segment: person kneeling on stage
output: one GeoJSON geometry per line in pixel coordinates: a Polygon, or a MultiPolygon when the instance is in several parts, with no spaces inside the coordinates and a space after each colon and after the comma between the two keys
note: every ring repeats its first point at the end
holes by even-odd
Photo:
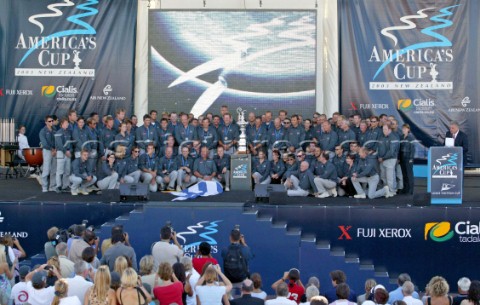
{"type": "Polygon", "coordinates": [[[71,195],[78,195],[79,192],[84,195],[88,195],[89,193],[88,188],[94,185],[97,179],[93,174],[93,170],[88,160],[89,152],[86,150],[82,150],[80,158],[75,159],[72,164],[72,170],[73,172],[69,179],[71,183],[71,195]]]}
{"type": "Polygon", "coordinates": [[[139,161],[139,167],[142,172],[141,175],[142,182],[145,184],[149,184],[149,190],[152,192],[156,192],[158,188],[156,181],[157,173],[157,160],[155,154],[154,144],[149,142],[146,148],[147,153],[141,155],[139,161]]]}
{"type": "Polygon", "coordinates": [[[350,197],[356,195],[356,192],[352,182],[352,178],[353,174],[356,170],[355,154],[348,154],[346,157],[345,162],[342,167],[341,179],[339,179],[339,190],[338,192],[340,196],[348,196],[350,197]]]}
{"type": "Polygon", "coordinates": [[[368,198],[372,199],[384,196],[387,198],[391,196],[389,192],[389,188],[390,187],[386,186],[381,189],[377,191],[377,186],[379,182],[379,176],[376,169],[378,165],[378,161],[375,155],[369,155],[368,149],[364,147],[361,147],[358,154],[360,158],[357,165],[357,170],[352,176],[352,182],[355,189],[357,193],[353,198],[366,198],[365,190],[362,187],[360,183],[364,182],[368,182],[368,198]]]}
{"type": "Polygon", "coordinates": [[[280,184],[286,169],[285,165],[283,161],[280,157],[280,153],[279,151],[274,149],[272,152],[272,158],[270,166],[270,173],[271,183],[276,184],[280,184]]]}
{"type": "Polygon", "coordinates": [[[165,154],[159,161],[157,165],[157,174],[156,181],[160,187],[161,191],[165,190],[165,185],[168,184],[167,191],[171,191],[175,190],[175,185],[178,175],[178,168],[177,163],[173,155],[173,149],[170,147],[166,147],[165,154]]]}
{"type": "Polygon", "coordinates": [[[266,158],[265,152],[262,150],[258,150],[258,157],[253,160],[252,173],[253,171],[252,177],[254,181],[255,185],[260,184],[270,184],[271,180],[270,175],[270,162],[266,158]]]}
{"type": "Polygon", "coordinates": [[[202,181],[219,181],[215,178],[217,175],[217,169],[215,164],[212,160],[208,158],[209,154],[209,151],[207,147],[203,146],[201,149],[201,157],[195,160],[194,167],[194,174],[197,178],[199,182],[202,181]]]}
{"type": "Polygon", "coordinates": [[[329,159],[329,154],[323,151],[319,157],[320,165],[320,171],[319,176],[314,178],[314,182],[316,186],[318,191],[317,198],[326,198],[331,196],[336,197],[337,195],[336,186],[337,176],[337,172],[334,164],[328,161],[329,159]]]}
{"type": "Polygon", "coordinates": [[[230,192],[230,159],[231,159],[230,155],[226,154],[225,155],[224,147],[222,146],[218,146],[217,149],[217,154],[213,159],[217,168],[217,178],[219,182],[224,184],[224,190],[228,192],[229,190],[230,192]]]}
{"type": "Polygon", "coordinates": [[[126,152],[127,148],[123,146],[119,146],[117,149],[116,170],[119,175],[119,183],[138,183],[141,175],[141,171],[139,169],[138,164],[139,159],[138,157],[140,150],[138,147],[133,147],[131,151],[131,156],[125,157],[126,152]]]}
{"type": "Polygon", "coordinates": [[[300,165],[300,171],[292,171],[285,181],[284,186],[286,187],[288,196],[307,196],[311,193],[318,193],[316,186],[314,182],[314,178],[313,174],[309,169],[309,163],[306,161],[302,161],[300,165]]]}
{"type": "Polygon", "coordinates": [[[110,189],[116,189],[119,175],[116,171],[115,158],[115,154],[110,152],[107,156],[107,160],[103,161],[101,168],[99,172],[99,179],[97,185],[101,190],[110,189]]]}
{"type": "Polygon", "coordinates": [[[183,146],[181,150],[181,155],[177,157],[178,172],[177,177],[177,184],[176,191],[179,192],[188,187],[194,184],[197,180],[193,173],[193,168],[194,162],[193,158],[189,156],[190,152],[189,148],[187,146],[183,146]]]}

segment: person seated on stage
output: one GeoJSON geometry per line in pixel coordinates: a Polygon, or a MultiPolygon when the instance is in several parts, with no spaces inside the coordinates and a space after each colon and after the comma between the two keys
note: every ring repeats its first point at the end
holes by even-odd
{"type": "Polygon", "coordinates": [[[310,142],[305,148],[305,153],[306,157],[305,160],[311,164],[312,164],[312,162],[318,158],[318,155],[315,155],[315,152],[318,148],[321,152],[321,150],[317,145],[316,143],[312,142],[310,142]]]}
{"type": "Polygon", "coordinates": [[[138,183],[141,175],[141,172],[138,167],[138,162],[139,148],[135,147],[132,148],[130,156],[126,156],[126,146],[118,146],[116,151],[116,155],[115,170],[119,176],[119,183],[138,183]]]}
{"type": "Polygon", "coordinates": [[[175,139],[173,135],[168,135],[167,138],[166,145],[165,145],[161,147],[159,152],[158,155],[159,158],[165,156],[165,152],[168,146],[169,147],[172,149],[172,156],[175,157],[178,155],[178,147],[175,146],[175,139]]]}
{"type": "Polygon", "coordinates": [[[253,156],[257,156],[259,151],[264,149],[265,146],[264,146],[267,141],[267,133],[264,127],[263,128],[261,117],[256,117],[255,122],[253,127],[249,129],[247,136],[248,149],[253,156]]]}
{"type": "Polygon", "coordinates": [[[270,161],[267,160],[265,152],[263,150],[259,150],[258,153],[258,157],[253,159],[252,170],[253,173],[252,176],[255,185],[262,184],[270,184],[271,180],[270,175],[271,166],[270,161]]]}
{"type": "Polygon", "coordinates": [[[181,150],[182,155],[177,156],[176,160],[178,168],[177,183],[176,191],[180,192],[184,189],[196,183],[197,181],[196,177],[193,175],[193,171],[194,159],[189,156],[190,150],[187,146],[183,146],[181,150]]]}
{"type": "Polygon", "coordinates": [[[333,158],[334,154],[334,149],[337,144],[338,140],[338,136],[336,132],[332,130],[332,126],[330,122],[326,121],[325,120],[322,124],[322,133],[321,133],[319,138],[318,139],[318,143],[322,151],[326,151],[331,155],[329,156],[333,158]]]}
{"type": "Polygon", "coordinates": [[[107,160],[102,161],[102,165],[98,173],[98,180],[97,184],[100,190],[112,189],[116,189],[119,176],[118,172],[116,171],[115,156],[114,152],[107,155],[107,160]]]}
{"type": "Polygon", "coordinates": [[[305,292],[305,288],[300,278],[300,272],[297,268],[293,268],[288,271],[284,272],[282,278],[271,285],[272,289],[277,290],[278,286],[285,283],[285,281],[288,281],[287,286],[288,284],[288,299],[293,301],[299,304],[305,292]]]}
{"type": "Polygon", "coordinates": [[[270,162],[270,175],[271,183],[276,184],[280,184],[281,182],[286,169],[283,161],[280,157],[280,152],[276,149],[272,151],[272,159],[270,162]]]}
{"type": "Polygon", "coordinates": [[[386,186],[381,189],[377,191],[377,187],[379,182],[379,176],[377,170],[378,165],[378,161],[375,155],[371,155],[366,147],[359,148],[359,159],[356,170],[352,175],[352,183],[357,193],[353,198],[358,198],[365,199],[368,194],[368,198],[372,199],[377,198],[384,196],[387,198],[390,196],[388,186],[386,186]],[[366,195],[361,183],[366,183],[364,182],[368,183],[368,190],[366,195]]]}
{"type": "Polygon", "coordinates": [[[309,165],[307,161],[303,161],[300,165],[300,169],[296,171],[287,171],[286,181],[285,181],[284,185],[287,190],[287,196],[307,196],[318,192],[316,186],[314,182],[314,178],[313,174],[309,169],[309,165]]]}
{"type": "Polygon", "coordinates": [[[284,180],[288,178],[291,174],[291,172],[297,172],[299,168],[300,163],[296,160],[295,154],[287,153],[285,154],[284,155],[284,161],[286,169],[286,171],[283,178],[284,180]]]}
{"type": "Polygon", "coordinates": [[[89,152],[86,150],[82,150],[80,158],[74,160],[72,164],[72,175],[70,175],[71,189],[71,195],[78,195],[79,192],[84,195],[89,195],[89,187],[93,186],[98,179],[92,174],[93,170],[88,160],[89,152]]]}
{"type": "Polygon", "coordinates": [[[68,176],[69,177],[71,170],[72,145],[71,144],[72,140],[70,131],[68,130],[69,122],[67,118],[62,118],[60,122],[60,128],[55,134],[55,146],[57,153],[56,158],[57,162],[56,179],[56,187],[55,192],[60,194],[63,190],[67,190],[69,186],[68,176]]]}
{"type": "Polygon", "coordinates": [[[319,157],[320,164],[319,171],[318,175],[314,178],[314,182],[316,186],[318,193],[316,197],[319,198],[326,198],[331,196],[336,197],[337,195],[336,184],[337,186],[337,174],[336,169],[333,163],[329,162],[329,153],[323,152],[319,157]]]}
{"type": "Polygon", "coordinates": [[[446,138],[453,138],[454,140],[454,146],[457,146],[462,147],[463,151],[463,164],[466,165],[467,163],[468,145],[468,138],[467,134],[459,129],[459,125],[460,124],[455,121],[450,122],[449,130],[446,134],[446,138]]]}
{"type": "Polygon", "coordinates": [[[117,132],[118,131],[113,128],[114,122],[114,120],[112,116],[108,116],[107,115],[105,128],[102,131],[100,137],[100,152],[102,159],[102,160],[106,160],[106,156],[114,152],[114,145],[115,139],[117,132]]]}
{"type": "Polygon", "coordinates": [[[339,185],[338,192],[339,196],[345,196],[352,197],[356,195],[356,191],[353,185],[352,181],[353,173],[355,173],[357,168],[356,166],[355,155],[349,153],[346,157],[345,162],[342,167],[341,172],[339,176],[338,187],[339,185]]]}
{"type": "Polygon", "coordinates": [[[289,143],[288,151],[292,153],[296,153],[295,152],[299,147],[300,149],[300,143],[304,141],[305,139],[305,131],[302,125],[301,127],[299,121],[299,116],[295,114],[290,117],[291,125],[287,130],[286,128],[286,134],[285,138],[289,143]]]}
{"type": "Polygon", "coordinates": [[[196,159],[194,163],[194,174],[197,178],[199,182],[202,181],[218,181],[216,177],[217,175],[217,168],[214,161],[208,158],[209,152],[207,147],[203,146],[201,149],[201,157],[196,159]]]}
{"type": "Polygon", "coordinates": [[[156,192],[158,188],[156,180],[157,174],[157,165],[158,161],[155,155],[155,149],[153,143],[148,143],[146,147],[146,153],[140,156],[139,161],[139,167],[141,171],[141,179],[143,184],[149,184],[149,190],[152,192],[156,192]]]}
{"type": "Polygon", "coordinates": [[[218,129],[218,133],[219,145],[222,145],[224,147],[225,153],[230,155],[234,153],[236,149],[236,146],[238,142],[240,133],[238,125],[232,122],[232,117],[230,113],[225,113],[223,116],[223,123],[218,129]]]}
{"type": "Polygon", "coordinates": [[[214,157],[213,160],[215,163],[217,170],[217,180],[224,185],[224,190],[226,191],[230,191],[230,159],[231,159],[230,155],[226,154],[225,154],[223,146],[218,146],[217,149],[217,153],[214,157]]]}
{"type": "Polygon", "coordinates": [[[173,150],[171,147],[167,147],[165,151],[165,155],[159,159],[157,166],[157,172],[156,181],[160,187],[161,192],[166,188],[169,192],[175,190],[175,185],[177,180],[178,174],[178,165],[176,160],[173,154],[173,150]]]}
{"type": "Polygon", "coordinates": [[[23,155],[23,149],[30,148],[28,141],[28,139],[25,135],[26,131],[26,127],[24,125],[20,125],[18,130],[18,134],[17,138],[19,149],[17,153],[17,155],[20,159],[25,160],[24,156],[23,155]]]}
{"type": "Polygon", "coordinates": [[[127,132],[127,123],[125,122],[121,122],[119,128],[119,132],[115,137],[114,147],[116,151],[119,146],[121,145],[125,147],[126,147],[126,155],[130,155],[132,147],[133,147],[134,143],[134,135],[131,134],[127,132]]]}
{"type": "Polygon", "coordinates": [[[209,158],[213,158],[214,156],[215,150],[218,144],[218,133],[215,129],[214,127],[210,126],[210,120],[207,118],[203,118],[201,127],[197,129],[197,139],[201,142],[203,146],[207,146],[209,150],[209,158]]]}

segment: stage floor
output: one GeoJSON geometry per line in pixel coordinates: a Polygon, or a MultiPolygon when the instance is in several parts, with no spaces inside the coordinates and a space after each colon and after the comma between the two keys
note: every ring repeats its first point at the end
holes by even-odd
{"type": "MultiPolygon", "coordinates": [[[[74,203],[104,203],[117,202],[119,198],[118,190],[110,191],[104,191],[99,194],[94,193],[86,196],[83,195],[73,196],[69,193],[56,194],[55,192],[42,193],[41,188],[36,179],[29,178],[5,179],[0,179],[0,201],[9,202],[26,202],[59,203],[63,204],[74,203]]],[[[287,205],[311,205],[356,206],[422,206],[429,205],[428,195],[426,192],[426,184],[427,182],[425,178],[417,178],[415,182],[415,192],[414,196],[402,195],[398,195],[392,198],[381,198],[373,200],[358,199],[342,197],[319,199],[312,197],[288,197],[279,193],[273,193],[270,199],[270,204],[287,205]]],[[[194,202],[226,202],[242,202],[248,205],[253,205],[258,202],[253,191],[230,191],[216,196],[206,197],[201,197],[189,201],[194,202]]],[[[463,206],[480,206],[480,180],[476,177],[466,177],[464,182],[465,186],[464,191],[463,206]]],[[[172,200],[174,196],[168,193],[156,192],[158,193],[150,193],[149,202],[167,202],[172,200]]]]}

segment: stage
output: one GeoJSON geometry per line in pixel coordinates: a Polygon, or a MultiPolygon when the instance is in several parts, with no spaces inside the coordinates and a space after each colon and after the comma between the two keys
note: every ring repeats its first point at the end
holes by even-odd
{"type": "Polygon", "coordinates": [[[178,233],[196,231],[185,235],[181,242],[189,256],[196,252],[195,244],[203,240],[214,243],[214,256],[220,260],[220,252],[228,243],[228,234],[235,224],[240,225],[249,245],[256,250],[256,257],[252,264],[253,271],[261,272],[266,284],[279,276],[270,270],[276,270],[280,273],[292,267],[303,269],[302,278],[314,275],[319,276],[323,284],[328,282],[328,272],[334,269],[346,270],[350,285],[360,292],[365,279],[372,277],[378,282],[393,288],[392,281],[400,272],[409,272],[421,291],[432,275],[441,274],[452,283],[462,276],[475,276],[471,263],[476,260],[480,214],[480,194],[475,177],[465,177],[464,203],[460,205],[429,205],[425,179],[416,179],[415,196],[398,195],[388,199],[363,200],[351,198],[334,198],[318,199],[313,197],[291,198],[274,193],[268,203],[258,201],[252,191],[231,191],[215,196],[180,202],[172,202],[173,196],[167,193],[151,193],[149,202],[133,202],[119,203],[119,191],[104,191],[100,194],[71,196],[70,194],[43,193],[36,179],[25,178],[1,180],[0,187],[1,234],[12,233],[18,237],[33,263],[41,262],[44,258],[35,254],[42,253],[47,231],[51,226],[66,228],[85,219],[94,226],[101,239],[109,238],[111,225],[122,224],[129,233],[139,259],[149,253],[152,243],[158,239],[159,229],[170,220],[178,233]]]}

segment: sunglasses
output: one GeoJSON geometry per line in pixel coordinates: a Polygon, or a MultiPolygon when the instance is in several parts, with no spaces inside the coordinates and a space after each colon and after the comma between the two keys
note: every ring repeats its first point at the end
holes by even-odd
{"type": "Polygon", "coordinates": [[[377,123],[379,121],[373,120],[369,122],[373,123],[377,123]]]}
{"type": "Polygon", "coordinates": [[[141,151],[137,150],[134,150],[135,153],[139,153],[141,151]]]}
{"type": "Polygon", "coordinates": [[[285,122],[282,124],[290,124],[292,122],[285,122]]]}
{"type": "Polygon", "coordinates": [[[304,155],[297,155],[297,159],[298,158],[304,157],[304,155]]]}
{"type": "Polygon", "coordinates": [[[51,123],[53,122],[53,120],[49,120],[46,122],[51,123]]]}

